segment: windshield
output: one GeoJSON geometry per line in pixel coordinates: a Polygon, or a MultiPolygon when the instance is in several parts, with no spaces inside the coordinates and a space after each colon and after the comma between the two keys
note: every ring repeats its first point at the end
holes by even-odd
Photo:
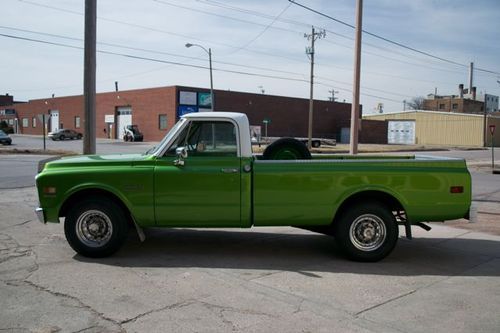
{"type": "Polygon", "coordinates": [[[164,146],[165,143],[171,140],[173,136],[186,120],[182,118],[174,125],[162,140],[158,145],[153,147],[145,152],[144,154],[146,155],[155,154],[160,148],[164,146]]]}

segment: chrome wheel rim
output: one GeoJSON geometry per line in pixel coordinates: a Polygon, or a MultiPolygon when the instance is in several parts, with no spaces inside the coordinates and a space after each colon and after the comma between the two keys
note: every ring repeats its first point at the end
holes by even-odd
{"type": "Polygon", "coordinates": [[[350,233],[349,233],[351,242],[356,248],[362,251],[372,251],[376,250],[382,246],[387,236],[385,224],[381,218],[372,214],[365,214],[356,218],[356,219],[352,224],[350,228],[350,233]]]}
{"type": "Polygon", "coordinates": [[[113,227],[110,219],[104,212],[97,210],[88,210],[79,216],[76,223],[76,233],[79,240],[86,245],[90,247],[101,247],[109,241],[112,235],[113,227]]]}

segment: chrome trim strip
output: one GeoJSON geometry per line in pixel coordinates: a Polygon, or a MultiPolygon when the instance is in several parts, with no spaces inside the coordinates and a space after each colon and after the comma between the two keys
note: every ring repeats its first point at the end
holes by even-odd
{"type": "Polygon", "coordinates": [[[375,163],[379,164],[382,163],[444,163],[452,161],[461,161],[465,162],[464,159],[435,158],[431,159],[419,159],[415,158],[405,159],[363,159],[320,159],[298,160],[262,160],[256,159],[253,163],[260,164],[310,164],[319,163],[323,164],[325,163],[338,164],[366,162],[375,163]]]}

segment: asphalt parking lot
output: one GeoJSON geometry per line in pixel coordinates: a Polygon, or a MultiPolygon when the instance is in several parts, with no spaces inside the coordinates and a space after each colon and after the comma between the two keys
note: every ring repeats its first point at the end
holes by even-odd
{"type": "MultiPolygon", "coordinates": [[[[465,221],[456,221],[455,227],[434,223],[432,232],[414,229],[415,240],[410,241],[400,237],[396,250],[384,261],[370,264],[349,262],[340,255],[332,238],[293,228],[264,228],[245,230],[223,229],[152,229],[146,231],[146,242],[140,243],[135,234],[131,232],[127,243],[115,256],[104,259],[88,259],[75,254],[65,241],[62,224],[39,224],[32,212],[38,201],[32,181],[36,162],[45,156],[0,155],[0,331],[15,332],[397,332],[498,332],[500,327],[500,235],[460,227],[465,221]]],[[[500,191],[499,175],[490,175],[479,168],[472,176],[481,185],[475,188],[474,198],[481,204],[479,218],[497,221],[500,211],[497,201],[500,191]]],[[[124,152],[138,149],[139,145],[120,145],[124,152]]],[[[483,165],[478,152],[471,164],[483,165]]]]}

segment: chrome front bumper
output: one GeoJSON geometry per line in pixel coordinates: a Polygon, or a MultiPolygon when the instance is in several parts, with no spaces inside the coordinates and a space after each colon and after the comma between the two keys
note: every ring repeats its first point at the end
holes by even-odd
{"type": "Polygon", "coordinates": [[[44,224],[46,223],[44,211],[44,209],[39,207],[35,209],[35,212],[39,221],[44,224]]]}

